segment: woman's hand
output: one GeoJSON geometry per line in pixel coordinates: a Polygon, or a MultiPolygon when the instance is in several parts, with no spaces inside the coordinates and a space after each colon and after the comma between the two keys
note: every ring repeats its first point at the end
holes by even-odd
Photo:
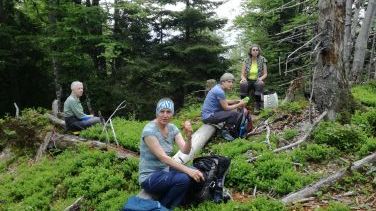
{"type": "Polygon", "coordinates": [[[197,182],[200,182],[205,180],[204,176],[203,176],[202,172],[196,169],[190,169],[187,174],[193,179],[197,182]]]}
{"type": "Polygon", "coordinates": [[[192,127],[191,122],[187,120],[187,122],[186,120],[183,124],[183,130],[187,137],[190,138],[191,138],[192,133],[193,131],[192,127]]]}

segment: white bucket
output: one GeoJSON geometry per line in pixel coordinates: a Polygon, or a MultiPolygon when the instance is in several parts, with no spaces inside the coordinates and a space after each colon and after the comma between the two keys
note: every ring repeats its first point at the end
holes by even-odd
{"type": "Polygon", "coordinates": [[[263,98],[264,102],[264,108],[274,108],[278,107],[278,96],[276,92],[266,95],[265,94],[263,98]]]}

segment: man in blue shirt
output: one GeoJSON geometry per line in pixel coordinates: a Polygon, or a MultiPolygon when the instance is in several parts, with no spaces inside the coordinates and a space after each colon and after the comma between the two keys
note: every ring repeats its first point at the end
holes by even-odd
{"type": "Polygon", "coordinates": [[[226,100],[225,92],[229,91],[232,89],[235,78],[231,73],[224,73],[220,79],[220,83],[213,87],[208,93],[205,99],[202,110],[201,116],[204,123],[208,123],[215,124],[223,122],[225,123],[225,128],[222,132],[222,136],[227,140],[231,140],[235,139],[229,134],[228,129],[231,127],[235,127],[239,119],[241,114],[234,109],[245,107],[246,102],[242,100],[226,100]]]}

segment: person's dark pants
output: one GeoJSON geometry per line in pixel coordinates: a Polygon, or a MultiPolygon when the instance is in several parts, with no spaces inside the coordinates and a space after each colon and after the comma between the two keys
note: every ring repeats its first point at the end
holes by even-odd
{"type": "Polygon", "coordinates": [[[79,119],[73,116],[71,117],[69,117],[65,118],[66,125],[66,129],[72,131],[79,131],[87,128],[93,125],[101,122],[100,118],[98,117],[91,117],[87,119],[83,120],[79,120],[79,119]]]}
{"type": "Polygon", "coordinates": [[[189,188],[192,182],[191,178],[187,174],[174,170],[168,171],[170,172],[164,171],[159,171],[154,173],[140,185],[146,192],[160,196],[159,200],[162,205],[169,209],[180,205],[182,201],[185,197],[185,195],[189,188]]]}
{"type": "Polygon", "coordinates": [[[220,111],[215,113],[208,118],[207,119],[203,119],[203,122],[206,124],[217,124],[223,122],[225,122],[225,126],[237,126],[239,122],[239,119],[241,115],[241,113],[234,111],[220,111]]]}
{"type": "Polygon", "coordinates": [[[240,83],[240,95],[241,99],[245,98],[246,96],[250,96],[253,101],[254,103],[255,101],[255,107],[258,109],[262,108],[262,102],[261,95],[264,91],[264,83],[257,82],[256,80],[247,80],[246,82],[240,83]]]}

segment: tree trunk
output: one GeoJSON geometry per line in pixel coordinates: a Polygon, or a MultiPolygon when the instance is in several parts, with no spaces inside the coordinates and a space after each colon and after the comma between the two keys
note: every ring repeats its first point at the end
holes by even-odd
{"type": "Polygon", "coordinates": [[[334,119],[337,113],[343,109],[347,109],[350,98],[350,93],[348,84],[345,78],[345,74],[342,59],[344,26],[345,10],[345,0],[319,0],[319,33],[321,33],[321,39],[320,43],[322,50],[318,52],[316,59],[316,73],[314,77],[315,84],[314,88],[314,100],[320,113],[328,110],[328,119],[334,119]]]}
{"type": "Polygon", "coordinates": [[[62,109],[62,105],[61,101],[62,97],[62,87],[59,82],[59,63],[58,63],[56,58],[53,54],[52,57],[52,65],[54,77],[55,91],[58,107],[58,111],[59,113],[62,109]]]}
{"type": "MultiPolygon", "coordinates": [[[[368,71],[367,80],[368,82],[371,78],[371,72],[372,64],[375,64],[375,60],[374,55],[375,47],[376,35],[376,31],[373,35],[373,39],[372,44],[370,55],[368,67],[368,71]]],[[[376,72],[375,73],[376,75],[376,72]]]]}
{"type": "MultiPolygon", "coordinates": [[[[363,7],[364,5],[364,0],[358,0],[355,4],[355,11],[353,17],[353,19],[351,27],[351,40],[354,41],[355,39],[357,28],[359,23],[359,19],[360,11],[363,7]]],[[[352,42],[351,47],[352,49],[353,43],[353,42],[352,42]]]]}
{"type": "Polygon", "coordinates": [[[362,79],[363,68],[364,64],[365,55],[367,47],[367,43],[369,35],[369,33],[374,14],[375,14],[376,5],[375,0],[369,0],[366,13],[358,36],[355,45],[354,59],[351,71],[351,81],[355,83],[359,83],[362,79]]]}
{"type": "MultiPolygon", "coordinates": [[[[62,105],[61,101],[62,95],[62,88],[59,81],[59,75],[60,65],[54,53],[58,51],[57,50],[53,43],[51,46],[51,53],[52,51],[51,58],[52,68],[54,77],[55,91],[58,107],[58,111],[62,110],[62,105]]],[[[48,2],[49,6],[48,13],[49,11],[48,17],[49,23],[50,23],[52,27],[51,33],[53,34],[55,30],[56,26],[56,11],[55,6],[56,8],[57,4],[56,0],[49,0],[48,2]]]]}
{"type": "Polygon", "coordinates": [[[346,11],[345,24],[344,43],[343,57],[344,65],[346,75],[347,77],[350,70],[350,56],[352,47],[351,42],[352,44],[351,35],[351,26],[352,6],[352,0],[346,0],[346,11]]]}

